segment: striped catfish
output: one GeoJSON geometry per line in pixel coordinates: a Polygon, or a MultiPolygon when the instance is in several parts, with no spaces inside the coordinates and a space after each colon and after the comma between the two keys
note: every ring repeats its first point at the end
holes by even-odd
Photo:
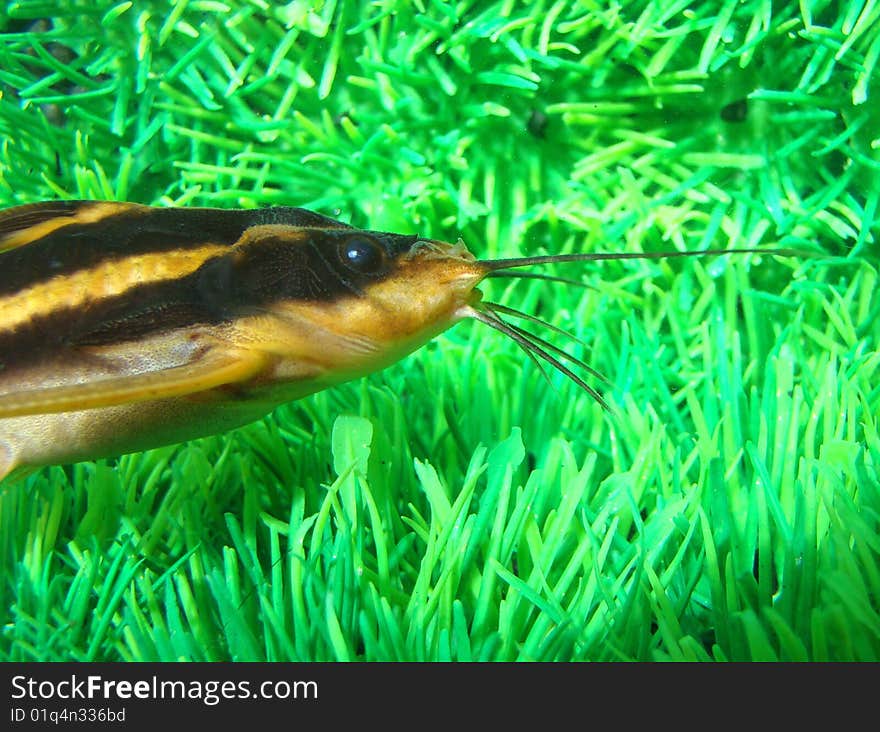
{"type": "MultiPolygon", "coordinates": [[[[601,395],[571,368],[597,375],[589,366],[508,319],[540,320],[518,310],[484,301],[476,285],[488,276],[517,276],[514,268],[561,262],[756,252],[752,249],[651,253],[585,253],[477,261],[462,243],[451,244],[410,235],[362,230],[301,208],[279,207],[250,210],[151,207],[132,203],[89,201],[57,201],[20,206],[0,212],[0,479],[46,465],[108,457],[222,432],[258,419],[278,405],[393,364],[463,318],[474,318],[512,338],[534,360],[550,364],[607,407],[601,395]]],[[[526,276],[562,280],[547,274],[522,273],[526,276]]],[[[759,250],[786,255],[790,250],[759,250]]]]}

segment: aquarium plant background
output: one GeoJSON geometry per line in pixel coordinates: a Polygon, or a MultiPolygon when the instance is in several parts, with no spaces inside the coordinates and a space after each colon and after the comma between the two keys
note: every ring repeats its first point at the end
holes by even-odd
{"type": "Polygon", "coordinates": [[[491,281],[486,294],[573,332],[578,341],[541,331],[604,375],[609,412],[557,373],[546,379],[513,343],[479,324],[462,324],[387,371],[288,405],[259,423],[227,434],[112,460],[49,468],[0,488],[0,657],[4,660],[877,660],[880,656],[880,572],[878,206],[880,195],[880,8],[872,2],[581,2],[154,0],[23,0],[0,5],[0,202],[5,206],[53,198],[98,198],[166,205],[247,207],[282,204],[308,207],[359,226],[465,242],[480,257],[580,251],[650,251],[715,247],[794,247],[814,254],[576,265],[551,270],[587,286],[534,280],[491,281]]]}

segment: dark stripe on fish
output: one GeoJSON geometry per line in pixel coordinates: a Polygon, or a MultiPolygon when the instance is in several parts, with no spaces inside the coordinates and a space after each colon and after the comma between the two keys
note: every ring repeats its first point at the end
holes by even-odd
{"type": "MultiPolygon", "coordinates": [[[[93,268],[106,261],[119,261],[134,255],[194,248],[210,243],[230,246],[236,243],[250,226],[262,224],[272,224],[349,229],[346,225],[306,210],[292,207],[279,207],[251,210],[232,210],[201,208],[153,208],[133,205],[119,213],[107,216],[93,223],[72,222],[41,236],[34,241],[0,254],[0,297],[7,296],[49,280],[53,277],[93,268]]],[[[51,220],[40,207],[26,206],[16,216],[16,209],[0,213],[0,233],[26,233],[28,227],[37,226],[51,220]]],[[[48,210],[68,216],[95,202],[79,202],[79,207],[67,207],[62,203],[45,204],[48,210]]]]}
{"type": "MultiPolygon", "coordinates": [[[[47,314],[31,318],[12,329],[0,330],[0,369],[18,368],[83,347],[112,345],[193,326],[229,323],[236,318],[268,310],[277,303],[286,301],[329,302],[340,298],[360,296],[373,284],[392,274],[396,268],[395,259],[412,248],[419,237],[358,231],[354,229],[315,229],[286,231],[284,236],[268,235],[251,240],[224,255],[210,258],[194,271],[182,277],[135,285],[121,294],[89,301],[76,307],[64,307],[63,303],[47,314]],[[340,246],[347,238],[366,236],[379,242],[388,256],[388,266],[381,272],[360,274],[345,266],[339,255],[340,246]]],[[[47,298],[52,296],[50,282],[46,286],[47,298]]]]}

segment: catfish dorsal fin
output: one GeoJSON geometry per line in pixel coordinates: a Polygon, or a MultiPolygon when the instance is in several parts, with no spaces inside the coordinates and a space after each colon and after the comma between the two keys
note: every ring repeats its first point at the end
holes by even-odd
{"type": "Polygon", "coordinates": [[[22,246],[37,240],[57,229],[74,223],[93,223],[105,217],[138,206],[135,204],[88,200],[64,200],[27,204],[0,211],[0,252],[22,246]]]}

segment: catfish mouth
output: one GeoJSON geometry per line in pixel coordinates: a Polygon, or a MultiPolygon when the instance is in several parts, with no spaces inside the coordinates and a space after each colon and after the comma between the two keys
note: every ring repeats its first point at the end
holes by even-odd
{"type": "Polygon", "coordinates": [[[606,252],[545,255],[489,260],[476,260],[473,264],[483,270],[483,274],[475,283],[466,304],[459,310],[464,317],[470,317],[505,335],[521,348],[549,383],[549,377],[545,364],[565,376],[591,397],[604,409],[610,411],[610,407],[600,393],[567,365],[563,361],[608,385],[612,383],[581,359],[576,357],[534,332],[513,323],[511,319],[529,322],[588,349],[588,344],[573,334],[538,317],[505,305],[485,300],[476,285],[487,278],[537,279],[581,287],[589,287],[585,282],[541,272],[520,272],[520,268],[549,264],[626,259],[662,259],[705,256],[719,256],[727,254],[760,254],[780,256],[798,256],[804,252],[792,249],[739,248],[735,249],[712,249],[697,251],[631,252],[606,252]]]}
{"type": "Polygon", "coordinates": [[[538,272],[510,272],[509,270],[543,263],[561,261],[553,257],[525,257],[513,259],[476,260],[459,239],[458,246],[429,241],[425,244],[440,244],[427,256],[455,260],[464,265],[468,273],[461,276],[460,285],[464,287],[463,302],[455,311],[455,320],[467,318],[479,321],[511,339],[528,357],[549,384],[550,378],[544,363],[565,376],[593,398],[605,410],[611,409],[600,393],[561,361],[565,360],[607,384],[608,380],[584,361],[535,333],[510,322],[509,318],[528,321],[586,347],[586,343],[573,334],[538,317],[509,306],[487,300],[478,286],[483,280],[491,278],[516,278],[560,281],[583,287],[584,283],[538,272]]]}

